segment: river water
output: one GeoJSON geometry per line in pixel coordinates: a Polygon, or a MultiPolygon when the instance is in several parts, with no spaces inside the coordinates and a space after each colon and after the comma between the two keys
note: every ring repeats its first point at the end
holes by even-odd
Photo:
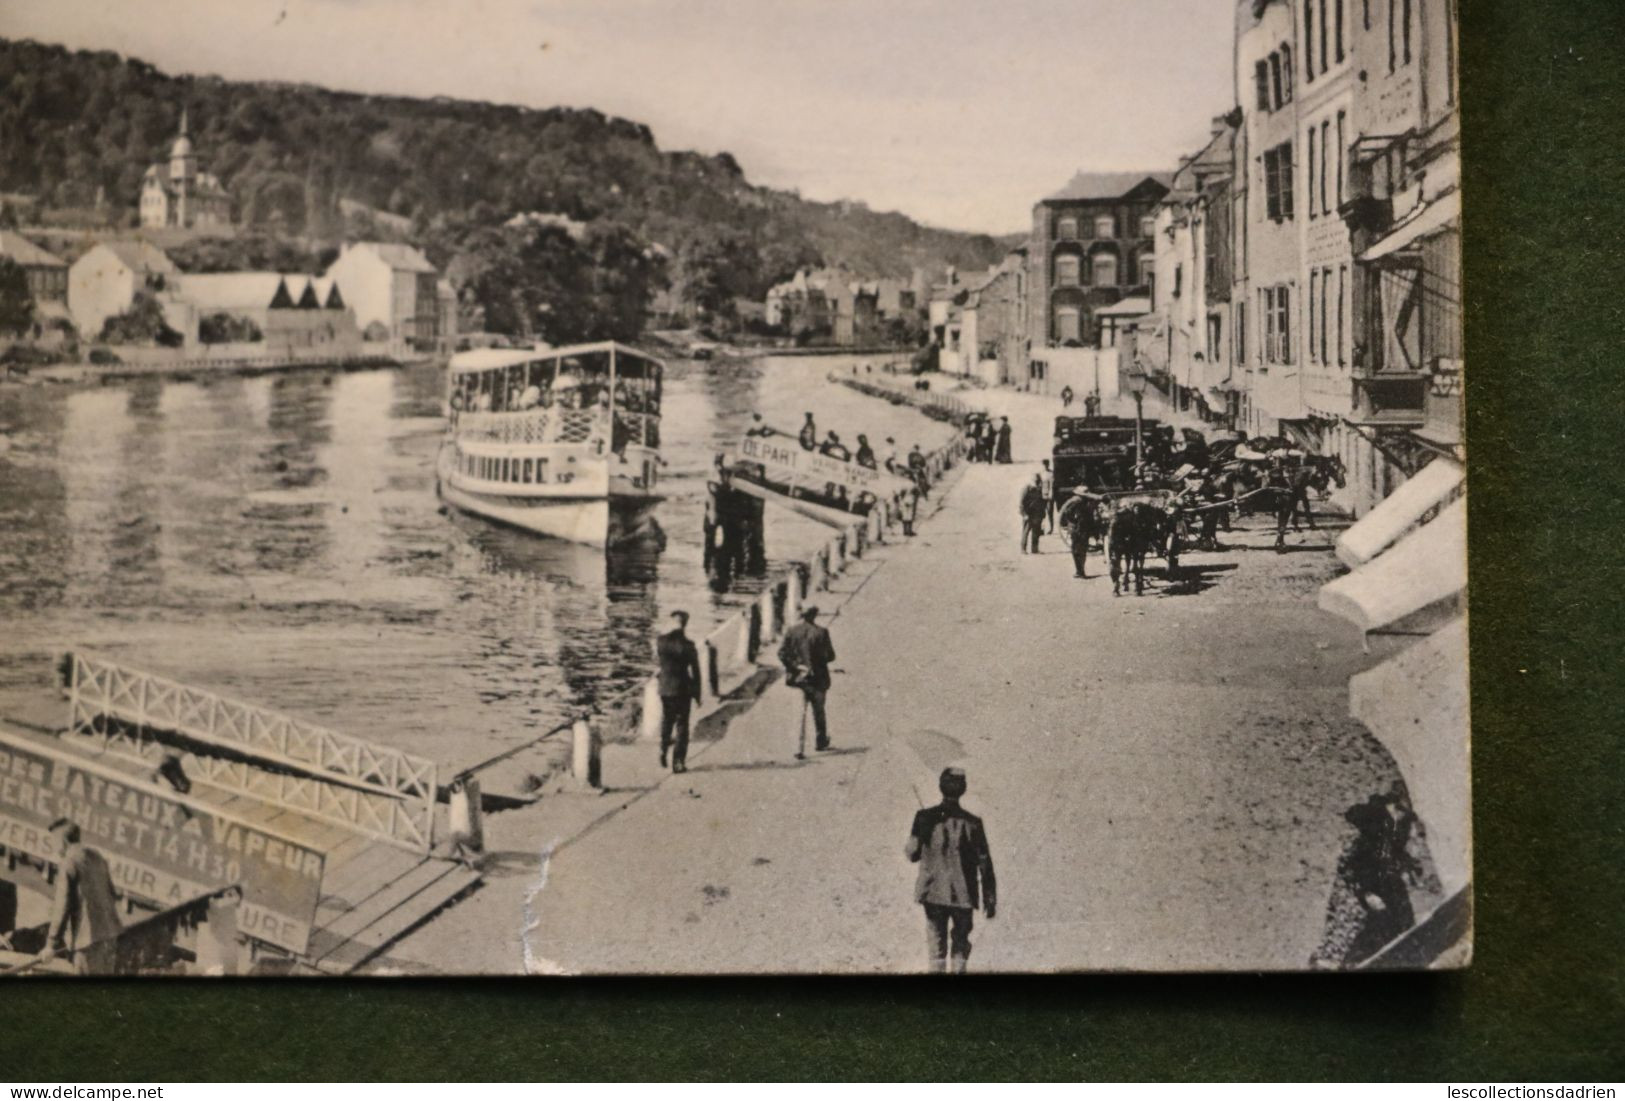
{"type": "MultiPolygon", "coordinates": [[[[434,491],[434,459],[442,433],[443,368],[437,365],[349,373],[320,371],[200,382],[149,380],[88,389],[0,385],[0,715],[53,717],[51,655],[72,646],[462,767],[553,729],[579,706],[612,698],[638,684],[653,668],[651,641],[675,608],[690,610],[696,637],[750,597],[711,591],[700,563],[706,476],[715,452],[738,438],[756,409],[778,427],[795,430],[805,409],[851,444],[857,432],[930,448],[947,438],[945,425],[828,382],[826,376],[872,358],[788,357],[668,365],[663,427],[665,499],[656,516],[669,537],[663,552],[607,553],[512,531],[441,508],[434,491]]],[[[829,529],[770,506],[765,530],[770,565],[804,556],[829,536],[829,529]]]]}

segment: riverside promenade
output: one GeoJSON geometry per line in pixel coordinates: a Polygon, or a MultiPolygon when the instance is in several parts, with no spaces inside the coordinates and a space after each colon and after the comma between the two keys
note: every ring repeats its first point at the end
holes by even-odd
{"type": "Polygon", "coordinates": [[[562,794],[486,819],[491,858],[484,888],[392,947],[387,967],[532,973],[909,972],[925,969],[924,928],[903,846],[914,809],[936,800],[936,773],[953,762],[970,776],[965,806],[985,819],[1000,882],[998,919],[978,918],[970,970],[1303,968],[1320,942],[1335,866],[1347,833],[1342,812],[1398,776],[1389,755],[1348,713],[1348,678],[1371,663],[1352,628],[1315,608],[1315,590],[1337,572],[1329,529],[1290,537],[1291,554],[1272,553],[1273,525],[1261,520],[1224,538],[1225,550],[1187,555],[1182,585],[1169,586],[1158,563],[1147,595],[1114,597],[1097,558],[1081,582],[1059,537],[1046,537],[1039,556],[1018,553],[1017,496],[1047,450],[1058,400],[1005,391],[963,392],[961,398],[1013,421],[1016,463],[959,466],[932,496],[915,538],[874,548],[816,597],[840,658],[828,704],[835,752],[793,760],[801,696],[777,683],[701,728],[685,775],[663,774],[654,742],[604,748],[605,793],[562,794]]]}

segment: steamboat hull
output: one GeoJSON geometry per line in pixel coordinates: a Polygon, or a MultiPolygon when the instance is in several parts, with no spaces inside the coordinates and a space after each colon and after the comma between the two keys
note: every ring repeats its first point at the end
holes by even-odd
{"type": "Polygon", "coordinates": [[[537,535],[598,547],[610,547],[654,536],[653,511],[661,498],[651,495],[621,495],[578,497],[521,496],[478,489],[465,485],[443,454],[437,480],[438,495],[447,504],[465,513],[537,535]]]}

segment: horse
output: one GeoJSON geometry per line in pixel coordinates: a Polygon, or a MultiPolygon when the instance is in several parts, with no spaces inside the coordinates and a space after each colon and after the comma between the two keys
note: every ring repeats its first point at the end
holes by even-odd
{"type": "Polygon", "coordinates": [[[1105,499],[1091,494],[1076,493],[1061,505],[1056,518],[1056,525],[1071,548],[1076,576],[1083,579],[1086,575],[1086,563],[1089,543],[1104,534],[1103,518],[1105,499]]]}
{"type": "Polygon", "coordinates": [[[1144,593],[1144,560],[1149,553],[1156,552],[1168,557],[1170,580],[1177,566],[1177,518],[1156,505],[1140,501],[1123,505],[1113,513],[1106,532],[1106,551],[1115,596],[1126,590],[1132,573],[1136,596],[1144,593]]]}

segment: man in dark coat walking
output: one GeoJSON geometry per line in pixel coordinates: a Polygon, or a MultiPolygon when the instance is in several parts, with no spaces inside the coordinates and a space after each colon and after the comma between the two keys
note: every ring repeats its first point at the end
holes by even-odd
{"type": "Polygon", "coordinates": [[[829,632],[815,623],[820,609],[810,604],[802,612],[802,622],[793,626],[786,632],[779,651],[779,658],[786,670],[786,684],[803,691],[804,707],[796,758],[805,759],[806,714],[809,709],[813,715],[816,734],[815,749],[821,752],[830,749],[825,708],[826,696],[831,684],[830,663],[836,658],[829,632]]]}
{"type": "Polygon", "coordinates": [[[662,706],[660,764],[664,768],[671,752],[671,768],[674,773],[686,772],[686,755],[689,741],[691,706],[701,701],[702,680],[696,645],[686,635],[685,630],[689,617],[685,611],[675,611],[672,616],[677,626],[657,639],[658,687],[662,706]]]}
{"type": "Polygon", "coordinates": [[[952,973],[964,973],[969,954],[974,911],[979,906],[990,921],[996,914],[996,877],[982,820],[962,808],[959,801],[968,785],[962,768],[946,768],[938,779],[942,802],[916,813],[904,851],[909,860],[920,865],[914,898],[925,908],[929,969],[938,973],[948,971],[950,958],[952,973]]]}

